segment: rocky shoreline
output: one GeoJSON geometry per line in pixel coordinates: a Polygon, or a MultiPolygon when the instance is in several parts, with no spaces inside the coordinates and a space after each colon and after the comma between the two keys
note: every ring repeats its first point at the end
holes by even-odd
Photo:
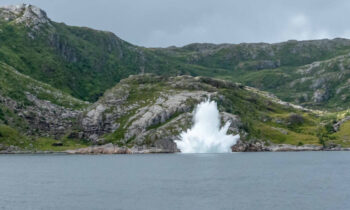
{"type": "Polygon", "coordinates": [[[294,152],[305,151],[350,151],[350,148],[345,148],[338,145],[330,145],[325,147],[320,145],[313,145],[307,144],[298,146],[294,145],[284,144],[275,144],[267,145],[263,142],[258,142],[260,141],[249,143],[251,142],[246,142],[238,141],[237,144],[232,147],[232,151],[235,152],[287,152],[291,152],[296,151],[294,152]]]}
{"type": "MultiPolygon", "coordinates": [[[[67,154],[71,155],[80,154],[88,155],[109,154],[143,154],[166,153],[176,153],[181,152],[172,150],[153,147],[152,148],[140,147],[134,147],[130,148],[126,147],[119,147],[110,143],[105,145],[98,145],[82,148],[72,150],[60,151],[13,151],[0,151],[0,154],[67,154]]],[[[315,151],[350,151],[350,148],[335,147],[331,148],[325,148],[321,146],[313,145],[305,145],[299,146],[284,144],[266,146],[260,145],[260,147],[255,144],[248,147],[243,147],[239,143],[232,148],[232,152],[292,152],[315,151]]]]}

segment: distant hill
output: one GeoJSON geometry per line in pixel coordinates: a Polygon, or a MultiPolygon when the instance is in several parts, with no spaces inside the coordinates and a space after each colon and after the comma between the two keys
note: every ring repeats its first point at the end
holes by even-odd
{"type": "Polygon", "coordinates": [[[222,112],[240,119],[236,131],[241,132],[247,148],[248,142],[257,142],[265,144],[292,144],[335,145],[348,146],[350,140],[348,131],[348,109],[350,105],[350,40],[344,39],[300,41],[289,41],[275,44],[259,43],[225,44],[192,44],[182,47],[156,48],[147,48],[136,46],[122,40],[112,33],[83,27],[76,27],[52,21],[43,10],[32,5],[0,6],[0,150],[11,146],[30,149],[53,149],[52,144],[62,140],[68,149],[85,145],[106,143],[110,142],[122,146],[157,146],[164,147],[164,141],[169,146],[176,133],[188,127],[190,122],[181,117],[188,116],[196,104],[213,94],[222,112]],[[158,110],[159,100],[167,101],[169,97],[174,98],[173,106],[164,109],[160,115],[135,125],[135,119],[142,118],[142,113],[146,111],[153,114],[158,110]],[[307,107],[306,109],[280,101],[278,99],[307,107]],[[167,125],[172,127],[167,130],[161,130],[167,125]],[[297,120],[298,124],[293,124],[292,120],[297,120]],[[182,121],[173,121],[180,117],[182,121]],[[177,106],[184,108],[177,111],[177,106]],[[313,111],[314,108],[324,112],[313,111]]]}
{"type": "Polygon", "coordinates": [[[350,51],[350,40],[344,39],[304,41],[291,41],[274,44],[261,43],[245,44],[191,44],[183,47],[159,48],[145,48],[136,46],[126,42],[109,32],[99,31],[82,27],[74,27],[52,21],[47,16],[45,12],[33,5],[19,5],[0,8],[0,60],[15,68],[22,73],[49,84],[83,100],[96,101],[103,92],[131,74],[148,73],[153,73],[165,75],[175,75],[184,74],[216,77],[242,83],[272,92],[282,99],[288,101],[311,107],[339,109],[348,108],[350,100],[348,55],[350,51]],[[302,71],[311,67],[311,71],[302,71]]]}

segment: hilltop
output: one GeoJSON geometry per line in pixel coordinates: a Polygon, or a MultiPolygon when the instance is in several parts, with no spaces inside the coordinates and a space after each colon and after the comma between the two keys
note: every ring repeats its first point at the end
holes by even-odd
{"type": "Polygon", "coordinates": [[[289,41],[275,44],[261,43],[221,44],[192,44],[182,47],[158,48],[149,48],[139,47],[122,40],[112,33],[90,29],[85,27],[74,27],[51,21],[43,10],[31,5],[18,5],[0,8],[0,59],[20,72],[58,88],[80,99],[94,102],[102,95],[104,91],[112,87],[122,79],[134,74],[145,73],[152,73],[171,76],[180,75],[207,76],[229,80],[258,88],[273,93],[283,100],[312,108],[339,110],[348,108],[349,98],[349,75],[348,68],[350,48],[350,40],[345,39],[298,41],[289,41]]]}
{"type": "MultiPolygon", "coordinates": [[[[144,74],[126,78],[109,90],[96,102],[91,105],[72,98],[73,103],[67,103],[71,97],[47,85],[39,86],[35,80],[29,80],[39,87],[33,92],[25,92],[23,99],[19,97],[14,100],[12,95],[1,92],[2,98],[2,120],[5,125],[0,126],[2,147],[8,150],[12,148],[24,150],[62,150],[93,145],[103,145],[111,143],[121,148],[130,148],[133,152],[149,150],[155,152],[177,152],[176,146],[173,141],[178,139],[178,135],[192,125],[193,110],[197,104],[209,98],[217,102],[222,122],[232,121],[229,132],[235,134],[239,133],[241,137],[239,144],[233,150],[238,151],[302,150],[315,150],[348,147],[347,132],[349,121],[345,120],[339,122],[337,130],[330,131],[328,126],[333,126],[332,116],[283,102],[263,92],[240,84],[204,77],[179,76],[173,77],[144,74]]],[[[17,73],[10,68],[10,73],[17,73]]],[[[28,85],[23,88],[33,87],[28,85]]]]}
{"type": "Polygon", "coordinates": [[[298,41],[289,41],[275,44],[261,43],[221,44],[192,44],[182,47],[156,48],[147,48],[136,46],[121,39],[111,32],[100,31],[84,27],[76,27],[52,21],[44,11],[34,5],[0,6],[0,150],[62,150],[111,143],[120,147],[139,149],[153,148],[157,151],[177,151],[173,141],[179,133],[191,125],[192,112],[196,105],[209,97],[218,103],[223,122],[229,120],[233,122],[229,132],[241,134],[241,141],[234,150],[239,151],[272,150],[283,145],[293,145],[301,149],[329,149],[349,146],[349,114],[348,110],[350,99],[350,40],[345,39],[298,41]]]}

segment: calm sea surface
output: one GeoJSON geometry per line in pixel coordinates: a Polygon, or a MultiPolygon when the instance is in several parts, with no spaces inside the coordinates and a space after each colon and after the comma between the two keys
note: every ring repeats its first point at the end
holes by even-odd
{"type": "Polygon", "coordinates": [[[350,209],[350,152],[289,152],[285,153],[244,153],[222,154],[165,154],[143,155],[7,155],[0,155],[0,209],[140,209],[199,209],[203,210],[224,209],[235,209],[239,210],[252,209],[281,210],[296,209],[300,210],[317,209],[337,210],[350,209]]]}

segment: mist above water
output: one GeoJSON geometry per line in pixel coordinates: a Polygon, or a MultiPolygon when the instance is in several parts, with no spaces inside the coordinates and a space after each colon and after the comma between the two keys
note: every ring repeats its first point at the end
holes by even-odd
{"type": "Polygon", "coordinates": [[[176,140],[175,142],[182,153],[227,153],[232,152],[231,147],[236,144],[237,140],[239,139],[239,135],[227,135],[227,132],[231,123],[232,122],[226,122],[224,126],[220,128],[220,117],[216,102],[207,100],[199,104],[196,108],[194,116],[194,124],[192,128],[180,134],[180,140],[176,140]]]}

